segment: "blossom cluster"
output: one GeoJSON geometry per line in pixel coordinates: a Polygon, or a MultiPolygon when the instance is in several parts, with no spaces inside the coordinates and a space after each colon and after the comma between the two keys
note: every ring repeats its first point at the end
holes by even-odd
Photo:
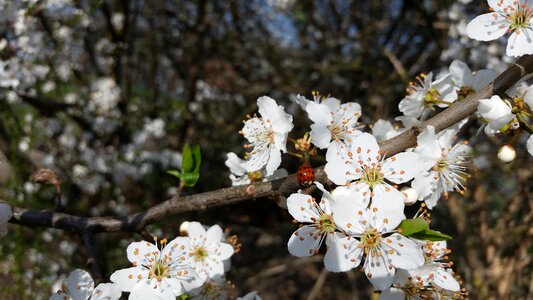
{"type": "MultiPolygon", "coordinates": [[[[144,241],[131,243],[127,248],[127,258],[133,266],[116,271],[110,276],[111,283],[102,283],[95,287],[94,281],[88,272],[78,269],[72,271],[65,283],[65,287],[52,296],[50,300],[68,299],[79,300],[92,300],[101,299],[111,300],[120,298],[123,292],[129,293],[128,299],[162,299],[175,300],[178,296],[187,295],[193,299],[225,299],[230,285],[223,274],[230,269],[230,258],[235,252],[237,245],[229,240],[226,234],[218,224],[207,228],[197,222],[187,222],[185,230],[188,236],[180,236],[170,241],[155,237],[153,242],[144,241]]],[[[253,292],[239,299],[252,300],[261,300],[257,293],[253,292]]]]}

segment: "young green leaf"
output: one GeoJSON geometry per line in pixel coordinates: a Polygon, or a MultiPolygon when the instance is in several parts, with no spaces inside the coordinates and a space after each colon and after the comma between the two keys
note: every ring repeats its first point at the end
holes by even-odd
{"type": "Polygon", "coordinates": [[[422,231],[413,234],[409,237],[415,238],[420,240],[433,241],[443,241],[450,240],[452,237],[438,231],[432,230],[428,228],[422,231]]]}
{"type": "Polygon", "coordinates": [[[193,154],[189,145],[185,143],[185,145],[182,152],[182,173],[189,173],[193,172],[194,168],[194,159],[193,154]]]}
{"type": "Polygon", "coordinates": [[[196,184],[199,179],[200,175],[199,173],[183,173],[180,177],[184,185],[188,187],[192,187],[196,184]]]}
{"type": "Polygon", "coordinates": [[[398,228],[400,233],[405,236],[411,236],[416,233],[419,232],[423,231],[429,228],[429,225],[426,220],[425,220],[421,218],[415,218],[413,219],[406,219],[401,222],[398,228]]]}

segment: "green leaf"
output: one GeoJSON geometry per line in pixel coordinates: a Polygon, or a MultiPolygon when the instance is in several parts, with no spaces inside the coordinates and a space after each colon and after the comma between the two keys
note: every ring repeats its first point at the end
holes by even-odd
{"type": "Polygon", "coordinates": [[[425,230],[411,235],[410,237],[415,238],[420,240],[433,241],[444,241],[452,239],[452,237],[441,232],[429,229],[425,229],[425,230]]]}
{"type": "Polygon", "coordinates": [[[398,231],[403,235],[406,236],[411,236],[416,233],[429,229],[429,225],[426,220],[425,220],[421,218],[415,218],[413,219],[406,219],[401,222],[398,228],[402,230],[398,231]]]}
{"type": "Polygon", "coordinates": [[[190,148],[189,144],[185,144],[185,145],[182,152],[182,172],[185,173],[190,173],[193,171],[194,167],[194,160],[192,152],[190,148]]]}
{"type": "Polygon", "coordinates": [[[195,145],[195,146],[191,148],[188,144],[186,144],[182,152],[182,173],[198,173],[200,167],[201,161],[201,154],[199,145],[195,145]]]}
{"type": "Polygon", "coordinates": [[[186,300],[191,299],[191,296],[187,294],[183,294],[178,296],[177,295],[176,300],[186,300]]]}
{"type": "Polygon", "coordinates": [[[178,178],[181,178],[182,174],[177,170],[168,170],[167,173],[174,176],[178,178]]]}
{"type": "Polygon", "coordinates": [[[199,180],[200,174],[198,173],[183,173],[180,177],[185,186],[189,187],[193,187],[197,182],[199,180]]]}
{"type": "Polygon", "coordinates": [[[201,154],[200,147],[199,145],[195,145],[192,149],[192,157],[193,155],[194,164],[193,173],[198,173],[200,168],[201,162],[201,154]]]}

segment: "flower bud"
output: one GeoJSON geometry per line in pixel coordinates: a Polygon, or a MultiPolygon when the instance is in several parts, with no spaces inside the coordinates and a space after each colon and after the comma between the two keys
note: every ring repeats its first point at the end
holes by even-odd
{"type": "Polygon", "coordinates": [[[418,199],[419,195],[417,191],[414,188],[406,186],[406,187],[401,188],[400,192],[401,191],[404,195],[405,197],[404,201],[405,205],[411,205],[415,203],[418,199]]]}
{"type": "Polygon", "coordinates": [[[182,222],[179,228],[180,235],[185,236],[189,235],[188,234],[188,228],[190,223],[189,221],[186,221],[182,222]]]}
{"type": "Polygon", "coordinates": [[[503,162],[507,163],[510,162],[515,159],[516,155],[516,151],[514,149],[511,145],[503,145],[498,151],[497,157],[503,162]]]}

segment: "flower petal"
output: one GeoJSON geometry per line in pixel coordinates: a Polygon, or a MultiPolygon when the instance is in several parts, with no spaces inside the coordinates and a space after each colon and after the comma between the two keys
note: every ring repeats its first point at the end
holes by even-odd
{"type": "Polygon", "coordinates": [[[475,90],[473,91],[478,91],[485,87],[486,86],[493,80],[497,77],[497,73],[495,71],[489,70],[479,70],[475,73],[473,82],[471,87],[475,90]]]}
{"type": "Polygon", "coordinates": [[[310,134],[312,143],[317,147],[321,149],[325,149],[326,148],[330,145],[331,137],[331,133],[327,126],[320,124],[313,124],[310,126],[311,130],[310,134]]]}
{"type": "Polygon", "coordinates": [[[66,281],[66,284],[68,292],[74,299],[82,299],[84,300],[89,298],[92,293],[94,289],[94,281],[91,276],[87,271],[80,269],[76,269],[70,273],[66,281]]]}
{"type": "Polygon", "coordinates": [[[188,235],[193,241],[196,240],[202,240],[206,238],[206,230],[201,223],[197,222],[189,222],[189,225],[187,229],[188,231],[188,235]]]}
{"type": "Polygon", "coordinates": [[[529,153],[529,154],[533,156],[533,135],[529,135],[531,136],[529,137],[526,144],[527,150],[529,153]]]}
{"type": "Polygon", "coordinates": [[[363,256],[363,249],[358,247],[361,244],[358,240],[352,237],[340,237],[336,235],[335,236],[327,238],[328,249],[324,258],[324,265],[327,270],[333,272],[345,272],[357,267],[360,263],[363,256]]]}
{"type": "Polygon", "coordinates": [[[467,86],[472,86],[472,85],[474,78],[472,72],[468,66],[463,62],[458,60],[454,60],[451,64],[449,68],[449,71],[453,79],[458,87],[467,86]]]}
{"type": "Polygon", "coordinates": [[[220,243],[223,237],[223,232],[222,228],[218,225],[213,225],[208,229],[206,233],[207,241],[209,243],[220,243]]]}
{"type": "Polygon", "coordinates": [[[148,270],[143,268],[144,267],[132,267],[115,271],[111,276],[110,279],[113,283],[117,285],[118,288],[125,292],[131,292],[136,284],[144,280],[148,277],[148,270]]]}
{"type": "Polygon", "coordinates": [[[403,212],[405,207],[404,202],[405,197],[401,192],[394,188],[389,186],[389,189],[385,188],[375,189],[370,210],[372,218],[369,222],[373,228],[379,228],[383,232],[390,232],[398,226],[405,217],[403,212]]]}
{"type": "Polygon", "coordinates": [[[338,185],[344,185],[361,177],[360,173],[355,173],[356,168],[350,159],[335,159],[337,160],[328,161],[325,166],[324,170],[328,178],[333,182],[338,185]]]}
{"type": "Polygon", "coordinates": [[[349,233],[358,234],[362,233],[364,230],[357,218],[358,212],[364,210],[366,201],[361,194],[356,191],[354,187],[345,187],[341,186],[336,188],[331,194],[333,199],[330,203],[332,213],[336,226],[349,233]]]}
{"type": "Polygon", "coordinates": [[[287,205],[289,213],[291,214],[296,221],[306,223],[314,223],[313,219],[317,220],[320,216],[316,208],[314,207],[315,203],[312,196],[304,194],[296,193],[292,193],[287,199],[287,205]]]}
{"type": "Polygon", "coordinates": [[[160,250],[153,244],[144,240],[143,242],[134,242],[129,245],[127,249],[127,256],[129,261],[133,264],[139,266],[143,265],[147,265],[148,260],[154,257],[154,253],[160,254],[160,250]]]}
{"type": "Polygon", "coordinates": [[[318,234],[321,233],[312,225],[306,225],[301,227],[296,231],[292,234],[288,242],[288,249],[290,254],[294,256],[301,257],[307,257],[316,254],[321,244],[322,240],[322,235],[318,234]]]}
{"type": "Polygon", "coordinates": [[[388,256],[391,262],[395,267],[403,269],[410,270],[416,269],[420,267],[424,264],[424,257],[422,249],[418,244],[408,238],[401,235],[397,233],[395,233],[388,237],[386,242],[384,243],[387,247],[386,251],[394,251],[392,254],[389,252],[388,256]]]}
{"type": "Polygon", "coordinates": [[[381,292],[379,296],[378,300],[404,300],[405,298],[405,294],[402,290],[398,288],[391,287],[381,292]]]}
{"type": "Polygon", "coordinates": [[[175,300],[176,296],[174,292],[171,287],[166,285],[164,282],[158,283],[154,280],[144,280],[135,285],[129,296],[128,300],[144,300],[148,299],[167,300],[175,300]]]}
{"type": "Polygon", "coordinates": [[[369,280],[372,284],[377,290],[384,290],[390,287],[393,282],[394,275],[395,269],[388,260],[388,253],[384,251],[380,251],[380,254],[372,254],[367,255],[365,263],[363,268],[369,280]]]}
{"type": "Polygon", "coordinates": [[[234,251],[235,251],[233,246],[227,243],[221,242],[218,249],[219,251],[218,255],[220,260],[226,260],[230,258],[234,253],[234,251]]]}
{"type": "Polygon", "coordinates": [[[421,172],[424,166],[419,163],[420,157],[417,153],[413,152],[403,152],[396,155],[385,160],[382,166],[382,171],[384,174],[385,178],[395,183],[403,183],[409,181],[421,172]]]}
{"type": "Polygon", "coordinates": [[[281,163],[281,154],[280,150],[276,147],[272,146],[270,146],[270,152],[268,161],[266,165],[266,176],[270,176],[277,170],[281,163]]]}
{"type": "Polygon", "coordinates": [[[498,14],[492,13],[486,13],[488,14],[483,14],[475,18],[467,25],[466,32],[469,37],[476,40],[483,41],[488,41],[497,39],[504,35],[509,27],[509,25],[505,19],[498,14]]]}
{"type": "Polygon", "coordinates": [[[116,285],[112,283],[100,283],[95,289],[92,294],[90,299],[93,300],[117,300],[121,297],[122,293],[121,289],[116,285]]]}
{"type": "Polygon", "coordinates": [[[310,119],[314,122],[314,124],[325,126],[326,126],[330,125],[333,120],[332,117],[332,112],[329,108],[329,107],[323,104],[315,103],[311,103],[307,106],[306,110],[308,114],[310,119]]]}
{"type": "Polygon", "coordinates": [[[533,54],[533,29],[529,28],[521,28],[523,29],[513,32],[509,38],[508,43],[506,49],[506,55],[516,57],[524,55],[533,54]]]}

